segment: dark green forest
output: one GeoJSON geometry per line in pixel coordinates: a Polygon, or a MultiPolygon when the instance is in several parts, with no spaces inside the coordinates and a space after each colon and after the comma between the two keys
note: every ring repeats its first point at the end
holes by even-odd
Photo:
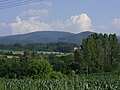
{"type": "Polygon", "coordinates": [[[16,79],[14,78],[22,79],[27,78],[38,79],[60,79],[67,76],[72,75],[87,75],[96,73],[101,74],[108,73],[106,72],[116,73],[120,73],[120,45],[118,44],[118,40],[116,34],[109,34],[111,35],[103,34],[99,33],[101,34],[94,33],[87,38],[83,40],[81,45],[72,44],[68,43],[63,43],[61,42],[57,43],[39,44],[41,43],[33,44],[28,44],[24,45],[18,44],[5,45],[1,44],[0,47],[1,51],[0,52],[0,77],[10,79],[16,79]],[[62,52],[65,54],[57,54],[49,53],[51,54],[38,53],[38,51],[49,51],[53,52],[53,51],[58,52],[62,52]],[[13,54],[12,50],[24,50],[23,54],[13,54]],[[8,58],[8,57],[4,55],[9,55],[13,56],[12,58],[8,58]],[[74,47],[79,47],[75,50],[74,51],[74,47]],[[5,50],[8,50],[8,52],[3,51],[5,50]]]}
{"type": "Polygon", "coordinates": [[[33,51],[42,51],[57,52],[62,52],[66,53],[73,52],[73,48],[76,47],[80,46],[79,45],[70,43],[62,42],[53,43],[55,42],[51,43],[53,42],[45,44],[43,43],[33,43],[23,44],[25,43],[21,44],[20,43],[10,44],[0,44],[0,50],[6,50],[15,51],[13,50],[20,51],[28,50],[33,51]]]}

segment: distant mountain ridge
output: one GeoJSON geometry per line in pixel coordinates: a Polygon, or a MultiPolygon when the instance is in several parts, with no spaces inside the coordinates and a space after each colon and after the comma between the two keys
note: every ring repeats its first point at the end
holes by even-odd
{"type": "Polygon", "coordinates": [[[67,36],[72,35],[72,33],[65,32],[55,31],[37,31],[39,32],[34,32],[25,34],[15,35],[10,36],[0,37],[0,43],[6,44],[21,43],[43,43],[56,42],[58,38],[61,38],[67,36]]]}
{"type": "MultiPolygon", "coordinates": [[[[76,34],[67,32],[57,31],[37,31],[39,32],[34,32],[25,34],[15,35],[10,36],[0,37],[0,44],[11,44],[18,43],[22,44],[33,43],[42,43],[57,42],[66,42],[71,43],[80,44],[82,43],[82,39],[85,38],[86,38],[90,35],[94,33],[95,32],[88,32],[90,31],[83,32],[76,34]]],[[[119,39],[120,42],[120,37],[118,37],[119,39]]]]}
{"type": "Polygon", "coordinates": [[[88,37],[90,35],[94,33],[95,32],[91,32],[87,31],[86,32],[82,32],[77,34],[73,34],[59,39],[57,40],[61,42],[65,42],[72,43],[81,44],[83,39],[88,37]]]}

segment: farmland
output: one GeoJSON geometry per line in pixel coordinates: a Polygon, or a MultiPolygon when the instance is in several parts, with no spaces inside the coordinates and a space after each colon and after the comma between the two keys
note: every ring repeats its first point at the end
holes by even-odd
{"type": "Polygon", "coordinates": [[[119,75],[96,75],[92,76],[92,75],[90,76],[73,76],[70,78],[66,77],[68,78],[58,79],[43,80],[37,79],[36,80],[30,79],[19,79],[21,80],[15,79],[0,79],[0,90],[119,90],[120,88],[120,79],[119,75]]]}

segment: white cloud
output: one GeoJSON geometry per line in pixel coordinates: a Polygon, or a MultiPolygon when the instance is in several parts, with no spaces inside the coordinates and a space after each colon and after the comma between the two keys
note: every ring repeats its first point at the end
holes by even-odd
{"type": "Polygon", "coordinates": [[[16,18],[16,22],[12,23],[9,23],[8,25],[11,29],[14,35],[15,34],[22,34],[32,32],[39,31],[43,31],[49,28],[49,25],[46,23],[40,21],[40,20],[43,16],[47,16],[48,14],[48,10],[44,9],[40,10],[36,10],[30,9],[28,11],[24,11],[21,15],[21,17],[25,18],[26,16],[27,18],[28,19],[24,19],[22,20],[18,15],[16,18]]]}
{"type": "Polygon", "coordinates": [[[50,26],[53,30],[59,30],[66,31],[70,32],[77,33],[84,31],[93,31],[91,20],[88,16],[87,14],[81,14],[77,16],[71,16],[68,20],[64,21],[58,20],[51,23],[50,26]]]}
{"type": "MultiPolygon", "coordinates": [[[[66,21],[58,20],[47,23],[39,21],[42,19],[38,16],[40,14],[41,16],[41,11],[38,11],[38,14],[36,10],[32,10],[34,11],[30,11],[29,14],[32,15],[28,17],[28,19],[24,20],[19,17],[16,17],[16,22],[8,24],[8,25],[11,29],[14,35],[15,34],[22,34],[31,32],[40,31],[50,30],[53,31],[65,31],[69,32],[78,33],[84,31],[92,31],[93,29],[92,30],[93,24],[92,26],[91,19],[87,16],[89,15],[84,14],[81,14],[77,16],[72,16],[67,20],[66,21]],[[34,17],[30,17],[33,15],[34,15],[34,17]]],[[[3,23],[2,25],[4,26],[8,26],[7,25],[3,23]]]]}
{"type": "Polygon", "coordinates": [[[116,27],[120,28],[120,18],[117,18],[112,21],[112,25],[116,26],[116,27]]]}
{"type": "MultiPolygon", "coordinates": [[[[27,20],[21,20],[21,18],[19,17],[16,18],[16,21],[18,22],[10,24],[10,26],[12,29],[14,34],[18,34],[31,32],[38,31],[50,30],[55,31],[65,31],[72,32],[76,33],[84,31],[91,31],[92,29],[91,19],[85,14],[80,14],[82,15],[75,16],[71,16],[68,20],[64,21],[59,20],[51,22],[49,24],[41,22],[39,20],[40,17],[29,17],[29,19],[27,20]]],[[[37,12],[35,9],[34,11],[30,11],[29,15],[30,13],[31,15],[35,13],[39,14],[40,13],[41,15],[41,11],[38,11],[38,13],[37,12]]]]}
{"type": "Polygon", "coordinates": [[[21,34],[30,32],[41,31],[45,30],[49,28],[49,25],[45,23],[41,22],[37,19],[35,17],[31,17],[27,20],[21,20],[21,18],[20,17],[16,17],[16,22],[15,23],[11,23],[10,26],[12,28],[13,34],[21,34]]]}
{"type": "Polygon", "coordinates": [[[91,20],[88,16],[87,14],[80,14],[82,15],[75,16],[71,16],[71,18],[67,20],[66,25],[67,23],[67,27],[69,27],[73,29],[74,30],[76,30],[76,32],[85,31],[91,31],[92,29],[92,25],[91,20]]]}

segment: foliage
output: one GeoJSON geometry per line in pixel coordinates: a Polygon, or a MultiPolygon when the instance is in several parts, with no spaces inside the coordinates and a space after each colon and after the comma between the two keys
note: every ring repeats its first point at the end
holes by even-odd
{"type": "Polygon", "coordinates": [[[52,71],[52,67],[48,61],[42,60],[35,60],[37,61],[32,61],[28,66],[29,73],[30,77],[35,78],[48,79],[50,78],[50,74],[52,71]]]}
{"type": "Polygon", "coordinates": [[[105,35],[101,34],[93,33],[95,34],[90,35],[88,38],[84,39],[82,43],[80,51],[79,49],[75,51],[74,55],[75,57],[75,61],[73,62],[80,65],[80,69],[78,70],[82,70],[79,72],[88,74],[93,73],[97,73],[110,72],[114,71],[118,68],[120,61],[119,55],[120,51],[120,50],[116,34],[109,34],[111,35],[103,34],[105,35]]]}
{"type": "Polygon", "coordinates": [[[41,43],[25,44],[26,45],[17,43],[13,44],[0,44],[0,49],[5,50],[30,50],[35,51],[33,50],[38,51],[53,51],[57,52],[55,51],[59,52],[63,52],[68,53],[69,52],[73,52],[74,47],[76,47],[80,45],[69,43],[63,42],[60,42],[56,43],[49,43],[45,44],[41,43]]]}

